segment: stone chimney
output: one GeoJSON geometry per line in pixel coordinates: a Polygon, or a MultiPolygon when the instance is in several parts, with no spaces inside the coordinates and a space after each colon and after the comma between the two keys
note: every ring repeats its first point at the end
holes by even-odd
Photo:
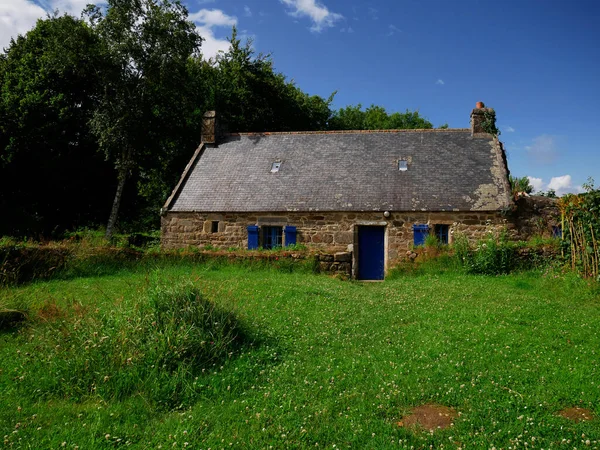
{"type": "Polygon", "coordinates": [[[475,109],[472,110],[471,117],[471,132],[472,136],[479,135],[486,135],[489,133],[497,135],[498,134],[495,123],[495,111],[491,108],[486,108],[483,102],[477,102],[475,109]]]}
{"type": "Polygon", "coordinates": [[[216,115],[216,111],[208,111],[203,114],[202,121],[201,142],[205,144],[212,144],[214,147],[217,143],[217,138],[216,115]]]}

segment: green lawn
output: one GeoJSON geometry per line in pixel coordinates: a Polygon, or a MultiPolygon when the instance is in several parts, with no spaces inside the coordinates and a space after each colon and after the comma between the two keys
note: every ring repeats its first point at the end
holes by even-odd
{"type": "MultiPolygon", "coordinates": [[[[77,380],[50,380],[54,372],[43,372],[60,352],[46,345],[67,331],[54,323],[74,324],[69,339],[89,317],[118,328],[120,322],[108,320],[115,314],[134,315],[157,274],[143,267],[103,276],[41,282],[0,291],[0,303],[30,305],[30,321],[24,328],[0,331],[0,434],[7,448],[109,448],[128,446],[139,448],[431,448],[600,448],[600,300],[597,289],[574,277],[535,272],[497,277],[474,276],[442,271],[393,277],[382,283],[363,283],[337,280],[328,276],[229,266],[163,263],[157,270],[164,286],[190,280],[211,300],[232,311],[255,343],[238,348],[227,358],[194,375],[180,374],[181,403],[165,406],[141,388],[122,396],[94,385],[86,392],[51,387],[77,385],[77,380]],[[431,403],[454,407],[459,414],[453,427],[433,433],[411,431],[396,425],[411,407],[431,403]],[[574,406],[589,408],[597,419],[576,423],[558,416],[558,410],[574,406]]],[[[73,345],[73,358],[86,358],[86,349],[73,345]]]]}

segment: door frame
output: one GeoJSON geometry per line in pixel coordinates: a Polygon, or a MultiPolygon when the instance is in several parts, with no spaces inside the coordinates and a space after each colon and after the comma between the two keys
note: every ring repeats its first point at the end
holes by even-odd
{"type": "Polygon", "coordinates": [[[384,278],[388,272],[388,263],[389,231],[388,222],[384,221],[357,221],[354,225],[353,230],[354,238],[353,236],[352,261],[352,279],[358,279],[359,271],[359,260],[358,258],[360,250],[358,242],[359,227],[363,226],[384,227],[384,278]]]}

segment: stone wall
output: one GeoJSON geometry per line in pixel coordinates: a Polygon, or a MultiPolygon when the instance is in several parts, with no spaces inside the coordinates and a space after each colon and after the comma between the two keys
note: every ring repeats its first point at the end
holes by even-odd
{"type": "Polygon", "coordinates": [[[558,208],[558,199],[541,196],[526,196],[518,199],[515,203],[515,209],[511,217],[511,221],[514,225],[517,234],[517,238],[521,240],[527,240],[534,236],[551,237],[553,232],[553,227],[560,227],[561,223],[561,219],[560,212],[558,208]]]}
{"type": "Polygon", "coordinates": [[[218,214],[167,212],[161,219],[161,244],[165,249],[193,246],[201,247],[210,246],[217,248],[247,248],[247,225],[291,225],[297,227],[297,243],[332,252],[341,252],[352,251],[359,225],[373,225],[386,226],[386,240],[387,262],[394,261],[406,256],[406,251],[413,247],[413,224],[445,224],[450,226],[450,244],[454,233],[459,232],[465,235],[472,241],[479,239],[489,230],[498,230],[507,225],[511,227],[499,213],[465,212],[422,212],[400,213],[393,212],[386,219],[382,212],[321,212],[307,213],[293,212],[271,213],[226,213],[218,214]],[[213,222],[218,222],[213,233],[213,222]]]}

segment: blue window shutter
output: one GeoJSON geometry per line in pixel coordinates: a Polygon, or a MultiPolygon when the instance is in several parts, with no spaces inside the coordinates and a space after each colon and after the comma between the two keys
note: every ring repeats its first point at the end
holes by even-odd
{"type": "Polygon", "coordinates": [[[419,225],[415,224],[414,226],[413,224],[414,242],[414,246],[420,246],[424,245],[426,236],[428,235],[429,228],[428,225],[419,225]]]}
{"type": "Polygon", "coordinates": [[[257,226],[249,226],[247,227],[248,235],[248,249],[257,249],[259,245],[259,227],[257,226]]]}
{"type": "Polygon", "coordinates": [[[286,226],[284,230],[285,236],[285,246],[295,245],[296,243],[296,227],[294,226],[286,226]]]}

